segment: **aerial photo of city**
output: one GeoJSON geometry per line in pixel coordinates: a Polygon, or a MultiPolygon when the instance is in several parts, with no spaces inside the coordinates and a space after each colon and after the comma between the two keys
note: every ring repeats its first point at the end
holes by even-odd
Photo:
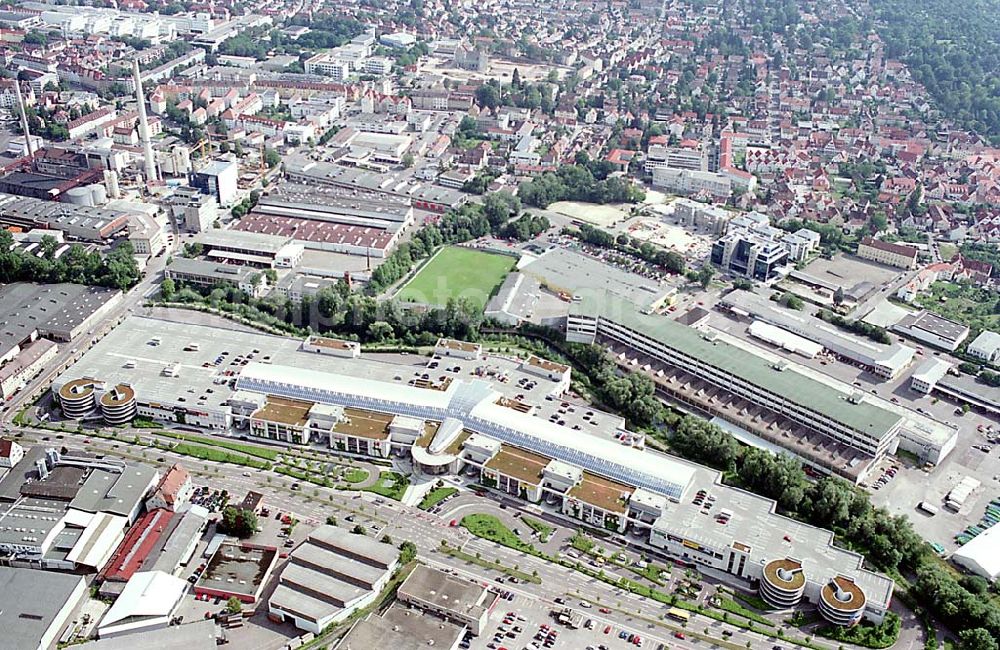
{"type": "Polygon", "coordinates": [[[675,650],[1000,650],[1000,0],[69,0],[2,0],[0,15],[0,650],[675,650]]]}

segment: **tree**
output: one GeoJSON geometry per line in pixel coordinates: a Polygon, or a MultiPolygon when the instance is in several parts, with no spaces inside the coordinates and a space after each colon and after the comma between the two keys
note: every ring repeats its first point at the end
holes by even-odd
{"type": "Polygon", "coordinates": [[[519,70],[515,67],[512,74],[511,86],[516,89],[521,87],[521,80],[519,70]]]}
{"type": "Polygon", "coordinates": [[[364,527],[359,524],[357,524],[352,528],[351,532],[354,534],[363,536],[366,535],[366,531],[364,527]]]}
{"type": "Polygon", "coordinates": [[[169,301],[173,296],[176,290],[175,282],[170,278],[165,278],[161,284],[161,297],[165,300],[169,301]]]}
{"type": "Polygon", "coordinates": [[[963,650],[998,650],[998,644],[996,639],[991,635],[989,631],[980,627],[962,630],[959,634],[963,650]]]}
{"type": "Polygon", "coordinates": [[[226,611],[231,614],[239,614],[242,612],[243,604],[239,598],[235,596],[231,596],[227,601],[226,607],[226,611]]]}
{"type": "Polygon", "coordinates": [[[399,561],[401,565],[407,564],[417,557],[417,548],[415,544],[409,541],[404,541],[399,546],[400,552],[401,550],[399,561]]]}
{"type": "Polygon", "coordinates": [[[242,539],[249,537],[255,533],[258,527],[258,522],[255,513],[251,510],[239,508],[235,506],[227,506],[222,513],[222,517],[218,524],[220,532],[234,536],[242,539]]]}
{"type": "Polygon", "coordinates": [[[475,95],[477,103],[482,107],[492,109],[500,106],[501,102],[500,90],[493,84],[488,83],[477,88],[475,95]]]}
{"type": "Polygon", "coordinates": [[[338,521],[336,517],[331,515],[327,517],[325,523],[328,525],[330,525],[334,526],[338,525],[338,521]]]}
{"type": "Polygon", "coordinates": [[[799,310],[803,309],[804,304],[803,300],[790,292],[786,292],[780,296],[779,302],[785,305],[788,309],[799,310]]]}
{"type": "Polygon", "coordinates": [[[707,288],[711,282],[715,274],[715,272],[711,265],[705,263],[697,273],[697,280],[703,289],[707,288]]]}
{"type": "Polygon", "coordinates": [[[281,157],[279,153],[273,149],[267,148],[264,155],[264,162],[269,168],[273,168],[277,166],[281,161],[281,157]]]}
{"type": "Polygon", "coordinates": [[[844,291],[842,287],[838,287],[834,293],[833,297],[833,301],[836,306],[839,306],[844,303],[845,295],[844,291]]]}
{"type": "Polygon", "coordinates": [[[412,153],[407,152],[403,155],[401,159],[401,163],[404,168],[409,168],[413,167],[415,161],[414,157],[412,153]]]}

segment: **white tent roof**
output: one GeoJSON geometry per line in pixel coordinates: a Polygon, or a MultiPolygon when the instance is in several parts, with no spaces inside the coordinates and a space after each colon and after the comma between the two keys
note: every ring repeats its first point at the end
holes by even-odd
{"type": "Polygon", "coordinates": [[[952,560],[977,574],[990,580],[995,580],[1000,574],[1000,532],[1000,525],[994,525],[958,549],[952,556],[952,560]]]}
{"type": "Polygon", "coordinates": [[[187,584],[184,580],[161,571],[137,572],[128,582],[120,595],[101,622],[100,628],[106,628],[130,618],[150,618],[169,617],[185,592],[187,584]]]}

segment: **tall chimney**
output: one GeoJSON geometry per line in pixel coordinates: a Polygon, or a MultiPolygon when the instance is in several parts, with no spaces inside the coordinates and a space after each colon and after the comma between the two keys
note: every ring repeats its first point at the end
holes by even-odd
{"type": "Polygon", "coordinates": [[[147,182],[156,182],[158,179],[156,167],[150,138],[145,105],[145,99],[142,88],[139,64],[137,59],[133,61],[133,74],[139,115],[140,137],[143,147],[143,151],[145,162],[145,169],[147,182]]]}
{"type": "Polygon", "coordinates": [[[27,152],[29,158],[33,156],[33,147],[23,99],[20,86],[20,80],[15,78],[15,88],[21,124],[24,134],[26,144],[27,152]]]}

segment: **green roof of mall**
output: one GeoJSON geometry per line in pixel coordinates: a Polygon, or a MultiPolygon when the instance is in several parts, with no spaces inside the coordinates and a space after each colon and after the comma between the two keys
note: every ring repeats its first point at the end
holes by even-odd
{"type": "Polygon", "coordinates": [[[790,366],[779,372],[767,359],[720,340],[708,340],[702,331],[692,328],[660,315],[639,313],[635,306],[609,293],[582,296],[581,301],[571,307],[571,314],[598,317],[611,321],[684,352],[804,407],[820,413],[855,430],[865,432],[880,439],[889,434],[901,419],[899,415],[863,400],[855,403],[848,400],[848,394],[796,371],[790,366]]]}

